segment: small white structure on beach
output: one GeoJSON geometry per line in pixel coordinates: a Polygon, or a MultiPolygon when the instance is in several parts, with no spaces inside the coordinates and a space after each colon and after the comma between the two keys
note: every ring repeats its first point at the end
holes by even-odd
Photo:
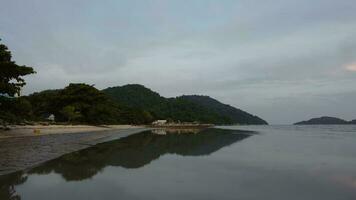
{"type": "Polygon", "coordinates": [[[167,120],[157,120],[153,122],[152,125],[163,125],[167,123],[167,120]]]}
{"type": "Polygon", "coordinates": [[[55,115],[54,114],[50,114],[47,119],[48,120],[52,122],[56,121],[55,120],[55,115]]]}

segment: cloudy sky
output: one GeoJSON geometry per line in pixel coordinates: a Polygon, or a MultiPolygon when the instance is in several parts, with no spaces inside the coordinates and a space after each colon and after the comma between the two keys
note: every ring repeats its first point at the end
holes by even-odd
{"type": "Polygon", "coordinates": [[[101,89],[106,87],[134,83],[143,84],[167,97],[185,94],[205,94],[259,116],[274,124],[284,124],[325,115],[340,117],[349,120],[356,119],[356,0],[193,0],[189,1],[175,0],[102,0],[1,0],[0,13],[0,39],[11,48],[16,63],[33,66],[38,73],[27,78],[28,83],[24,90],[25,94],[51,88],[61,88],[71,82],[83,82],[94,84],[101,89]]]}

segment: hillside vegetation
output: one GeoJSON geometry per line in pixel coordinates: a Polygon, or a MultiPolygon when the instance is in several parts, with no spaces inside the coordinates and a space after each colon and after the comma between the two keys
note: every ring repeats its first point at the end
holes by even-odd
{"type": "Polygon", "coordinates": [[[155,119],[169,119],[173,121],[209,123],[220,124],[267,124],[267,122],[260,118],[252,115],[239,109],[224,104],[208,96],[199,96],[195,95],[189,96],[182,96],[174,98],[164,98],[157,93],[141,85],[135,84],[132,84],[119,87],[111,87],[103,90],[103,92],[110,96],[116,103],[132,108],[137,108],[147,112],[155,119]]]}
{"type": "Polygon", "coordinates": [[[176,122],[193,122],[219,124],[267,124],[264,120],[228,105],[223,104],[214,99],[207,96],[184,96],[173,98],[164,98],[157,93],[141,85],[134,84],[110,88],[101,91],[90,85],[80,83],[78,84],[71,84],[62,89],[50,90],[34,93],[28,96],[9,98],[2,97],[1,111],[2,119],[9,123],[17,124],[26,122],[46,121],[49,116],[53,114],[56,122],[79,124],[148,124],[158,119],[165,119],[176,122]]]}

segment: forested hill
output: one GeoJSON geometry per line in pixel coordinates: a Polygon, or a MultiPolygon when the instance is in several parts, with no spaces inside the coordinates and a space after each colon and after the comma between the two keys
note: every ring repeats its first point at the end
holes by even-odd
{"type": "Polygon", "coordinates": [[[185,95],[180,97],[180,98],[197,103],[211,110],[229,118],[234,122],[237,122],[243,124],[267,124],[267,122],[257,116],[252,115],[242,110],[226,104],[224,104],[208,96],[189,95],[185,95]]]}
{"type": "Polygon", "coordinates": [[[17,124],[47,121],[49,116],[54,115],[56,123],[93,124],[148,124],[157,119],[166,119],[172,121],[209,123],[218,124],[267,124],[264,120],[228,105],[223,104],[212,98],[205,96],[184,96],[173,98],[166,98],[161,96],[157,93],[141,85],[127,85],[120,87],[107,88],[101,91],[90,85],[81,83],[77,84],[71,84],[62,89],[44,91],[35,93],[28,96],[9,98],[2,97],[0,107],[0,121],[13,124],[17,124]]]}
{"type": "Polygon", "coordinates": [[[0,105],[0,119],[11,124],[18,124],[48,121],[49,116],[54,115],[56,123],[87,124],[101,125],[104,124],[146,124],[150,123],[154,120],[150,114],[138,108],[131,108],[127,106],[118,104],[110,98],[110,96],[90,85],[84,84],[72,84],[62,89],[52,90],[48,90],[31,94],[32,95],[13,98],[3,98],[0,105]]]}
{"type": "Polygon", "coordinates": [[[331,117],[326,116],[318,118],[313,118],[309,120],[305,121],[303,121],[295,123],[295,125],[328,125],[328,124],[331,125],[336,124],[334,125],[343,124],[351,124],[356,121],[353,121],[349,122],[345,120],[334,117],[331,117]]]}
{"type": "Polygon", "coordinates": [[[167,100],[163,97],[162,97],[157,93],[141,85],[137,84],[129,84],[124,86],[118,87],[110,87],[102,91],[111,97],[117,102],[118,102],[122,105],[124,105],[138,108],[143,109],[147,108],[153,105],[158,105],[163,103],[167,100]]]}
{"type": "Polygon", "coordinates": [[[203,123],[226,124],[267,124],[267,122],[258,117],[228,105],[223,104],[213,98],[205,96],[184,96],[173,98],[164,98],[157,93],[141,85],[135,84],[131,84],[119,87],[111,87],[103,90],[103,92],[110,96],[118,104],[141,109],[147,112],[155,119],[170,119],[174,121],[183,121],[190,122],[197,121],[203,123]]]}

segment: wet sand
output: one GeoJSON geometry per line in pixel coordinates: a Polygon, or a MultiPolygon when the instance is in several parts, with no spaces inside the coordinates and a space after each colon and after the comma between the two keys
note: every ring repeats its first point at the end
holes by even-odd
{"type": "Polygon", "coordinates": [[[12,130],[0,132],[0,175],[6,174],[20,170],[24,170],[53,159],[65,154],[87,148],[96,144],[108,141],[113,140],[143,131],[148,129],[142,127],[126,126],[93,127],[92,126],[28,126],[24,127],[12,127],[12,130]],[[34,132],[33,129],[40,130],[39,133],[34,132]]]}
{"type": "Polygon", "coordinates": [[[4,131],[6,130],[0,130],[0,139],[14,137],[36,136],[45,135],[58,134],[73,133],[88,132],[92,132],[114,130],[118,130],[134,128],[138,128],[137,126],[125,125],[113,125],[101,126],[79,125],[29,125],[27,126],[9,126],[10,130],[4,131]]]}

